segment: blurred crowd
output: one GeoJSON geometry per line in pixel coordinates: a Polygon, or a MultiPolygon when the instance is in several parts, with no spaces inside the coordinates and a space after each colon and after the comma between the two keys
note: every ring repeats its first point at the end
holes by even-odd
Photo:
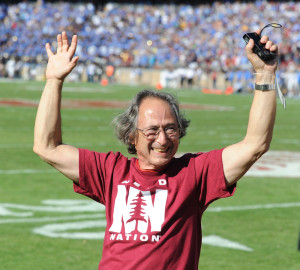
{"type": "MultiPolygon", "coordinates": [[[[95,7],[92,3],[68,3],[64,2],[52,3],[38,1],[36,2],[23,2],[16,4],[0,4],[0,77],[21,77],[27,79],[35,79],[47,60],[44,47],[47,42],[51,43],[53,49],[56,45],[56,35],[63,30],[70,36],[77,34],[79,38],[77,53],[80,58],[79,68],[74,75],[74,80],[81,80],[82,72],[89,73],[85,76],[91,80],[96,77],[101,78],[106,66],[165,70],[170,78],[183,71],[189,69],[189,77],[203,74],[214,76],[214,72],[222,72],[228,81],[232,80],[237,81],[236,76],[240,76],[244,82],[249,78],[250,67],[244,51],[245,43],[242,37],[244,33],[253,31],[271,22],[278,22],[283,28],[266,28],[263,33],[269,35],[272,40],[280,45],[280,77],[289,95],[299,96],[300,72],[300,2],[276,2],[258,1],[245,3],[241,2],[215,2],[195,6],[185,5],[161,5],[123,4],[109,3],[104,6],[95,7]]],[[[181,74],[186,79],[189,83],[189,78],[181,74]]]]}

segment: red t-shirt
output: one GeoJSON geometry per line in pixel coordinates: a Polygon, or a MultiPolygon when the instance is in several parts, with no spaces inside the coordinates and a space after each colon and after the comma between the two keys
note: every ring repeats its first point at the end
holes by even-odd
{"type": "Polygon", "coordinates": [[[216,150],[206,153],[186,154],[179,158],[174,158],[163,172],[142,171],[138,166],[136,158],[128,159],[118,152],[100,153],[79,149],[79,186],[74,184],[74,190],[91,198],[105,205],[107,223],[103,247],[102,258],[99,265],[99,269],[104,270],[120,269],[125,270],[141,270],[150,269],[161,270],[174,269],[178,270],[183,269],[193,270],[198,268],[202,237],[201,226],[201,216],[210,203],[219,198],[231,196],[236,187],[226,188],[222,160],[222,150],[216,150]]]}

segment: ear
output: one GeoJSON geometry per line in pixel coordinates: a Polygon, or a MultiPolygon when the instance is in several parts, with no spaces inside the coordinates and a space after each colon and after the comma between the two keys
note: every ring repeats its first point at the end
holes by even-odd
{"type": "Polygon", "coordinates": [[[129,138],[129,142],[133,145],[135,145],[137,137],[135,134],[130,133],[129,138]]]}

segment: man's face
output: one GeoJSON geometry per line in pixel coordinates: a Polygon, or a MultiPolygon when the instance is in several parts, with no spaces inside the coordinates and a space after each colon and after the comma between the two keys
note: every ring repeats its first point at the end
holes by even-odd
{"type": "Polygon", "coordinates": [[[143,135],[141,131],[137,131],[134,142],[137,153],[140,168],[144,170],[152,170],[159,171],[165,168],[177,151],[179,143],[179,130],[176,135],[171,136],[167,136],[163,130],[174,129],[178,130],[178,123],[168,103],[158,98],[149,97],[144,99],[140,105],[137,126],[137,128],[144,130],[149,128],[160,129],[160,131],[156,138],[150,140],[143,135]]]}

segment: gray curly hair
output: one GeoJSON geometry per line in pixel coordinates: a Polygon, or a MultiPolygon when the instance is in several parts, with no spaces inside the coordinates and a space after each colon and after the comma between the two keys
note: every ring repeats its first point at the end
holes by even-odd
{"type": "Polygon", "coordinates": [[[113,122],[115,129],[115,133],[118,139],[122,142],[127,146],[128,153],[132,154],[136,154],[135,146],[132,142],[132,135],[136,134],[139,109],[140,105],[145,98],[150,97],[158,98],[167,102],[172,110],[177,120],[180,132],[179,138],[185,137],[187,127],[189,126],[190,120],[187,120],[180,112],[179,106],[177,101],[175,97],[168,93],[164,92],[160,92],[148,89],[146,89],[139,92],[132,101],[128,108],[121,114],[114,118],[113,122]]]}

